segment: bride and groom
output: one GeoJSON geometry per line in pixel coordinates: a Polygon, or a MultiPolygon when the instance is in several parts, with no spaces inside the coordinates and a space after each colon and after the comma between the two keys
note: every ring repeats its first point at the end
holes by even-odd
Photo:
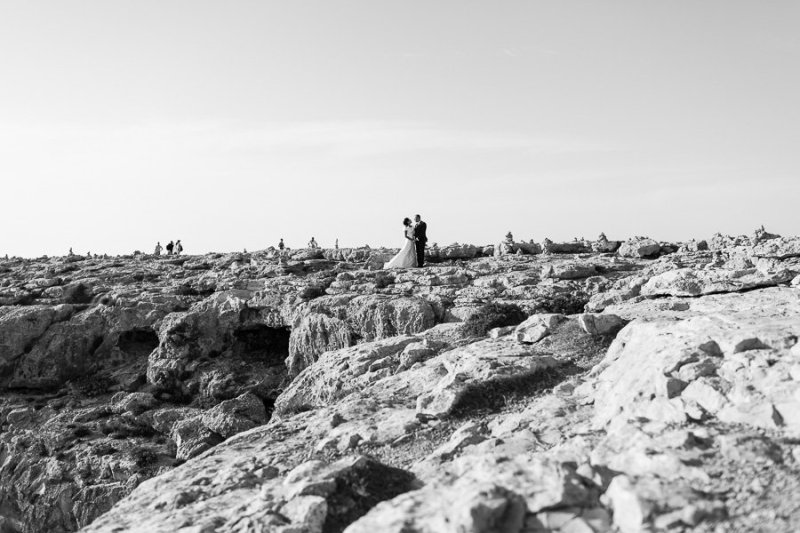
{"type": "Polygon", "coordinates": [[[426,223],[422,221],[420,215],[416,215],[414,219],[414,224],[408,217],[403,220],[404,229],[405,245],[396,256],[384,265],[384,269],[397,268],[423,267],[424,263],[424,252],[427,241],[426,231],[427,227],[426,223]]]}

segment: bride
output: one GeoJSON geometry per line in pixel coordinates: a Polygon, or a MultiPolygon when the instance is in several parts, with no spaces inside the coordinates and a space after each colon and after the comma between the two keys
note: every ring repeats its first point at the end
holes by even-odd
{"type": "Polygon", "coordinates": [[[405,218],[402,223],[405,227],[404,234],[406,240],[405,245],[396,256],[392,258],[389,262],[384,265],[384,269],[399,268],[404,268],[415,267],[417,264],[414,229],[409,218],[405,218]]]}

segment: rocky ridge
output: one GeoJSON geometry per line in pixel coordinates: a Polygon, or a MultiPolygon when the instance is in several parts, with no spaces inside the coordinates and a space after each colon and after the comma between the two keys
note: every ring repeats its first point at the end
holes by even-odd
{"type": "Polygon", "coordinates": [[[274,251],[182,257],[66,258],[0,261],[0,531],[398,531],[561,531],[793,531],[800,528],[800,510],[787,495],[798,488],[800,462],[800,240],[759,232],[753,236],[674,244],[639,238],[623,243],[600,241],[491,248],[456,245],[435,250],[437,263],[422,270],[378,271],[391,250],[299,250],[281,258],[274,251]],[[463,326],[486,312],[486,303],[514,304],[528,319],[477,337],[463,326]]]}

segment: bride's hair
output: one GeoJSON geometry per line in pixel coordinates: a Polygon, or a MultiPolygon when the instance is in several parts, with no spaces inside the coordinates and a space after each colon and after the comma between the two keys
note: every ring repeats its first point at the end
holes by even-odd
{"type": "Polygon", "coordinates": [[[404,226],[408,226],[411,225],[411,221],[410,218],[406,217],[405,219],[404,217],[403,224],[404,226]]]}

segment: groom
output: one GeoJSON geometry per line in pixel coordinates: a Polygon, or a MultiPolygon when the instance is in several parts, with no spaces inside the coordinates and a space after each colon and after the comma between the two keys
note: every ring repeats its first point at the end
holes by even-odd
{"type": "Polygon", "coordinates": [[[427,238],[426,234],[427,226],[425,222],[421,220],[421,217],[418,213],[415,217],[414,233],[417,258],[417,267],[423,267],[424,263],[425,247],[427,242],[427,238]]]}

